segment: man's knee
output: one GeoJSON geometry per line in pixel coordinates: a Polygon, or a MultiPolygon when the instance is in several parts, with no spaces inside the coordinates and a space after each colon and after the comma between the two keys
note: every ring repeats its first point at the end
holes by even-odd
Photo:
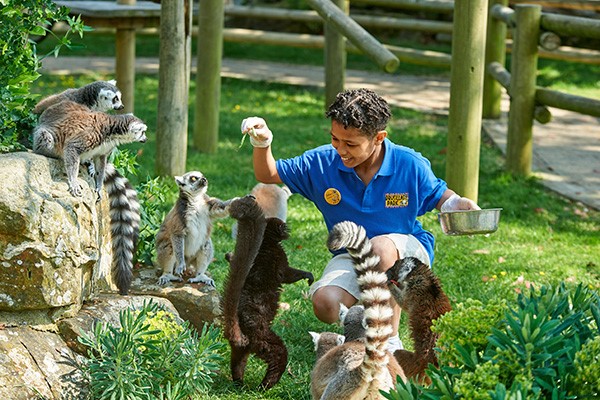
{"type": "Polygon", "coordinates": [[[385,236],[377,236],[371,239],[373,251],[376,254],[380,257],[380,261],[379,265],[381,269],[385,271],[391,267],[399,258],[399,254],[394,242],[389,238],[385,236]]]}
{"type": "Polygon", "coordinates": [[[343,294],[339,292],[343,289],[339,289],[334,287],[322,287],[315,292],[312,297],[314,315],[321,321],[327,323],[333,323],[339,320],[339,305],[342,303],[349,307],[357,301],[348,293],[343,294]]]}

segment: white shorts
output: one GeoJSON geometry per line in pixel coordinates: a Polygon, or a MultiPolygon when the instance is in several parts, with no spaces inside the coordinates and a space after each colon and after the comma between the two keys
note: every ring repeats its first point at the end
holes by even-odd
{"type": "MultiPolygon", "coordinates": [[[[311,298],[317,289],[326,286],[336,286],[340,287],[348,292],[357,299],[361,296],[354,269],[354,264],[349,254],[344,253],[336,256],[331,259],[325,268],[321,277],[318,281],[314,282],[309,291],[311,298]]],[[[393,241],[400,257],[400,258],[409,257],[416,257],[424,263],[430,266],[430,261],[429,256],[423,245],[412,235],[400,234],[383,235],[393,241]]]]}

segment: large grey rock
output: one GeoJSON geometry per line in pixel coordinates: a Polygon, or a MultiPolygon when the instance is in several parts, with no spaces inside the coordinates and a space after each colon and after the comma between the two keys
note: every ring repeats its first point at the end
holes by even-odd
{"type": "Polygon", "coordinates": [[[172,282],[164,288],[156,284],[160,274],[155,267],[149,267],[145,266],[140,268],[135,271],[130,293],[137,295],[150,295],[164,298],[170,301],[175,307],[182,319],[189,321],[200,332],[204,324],[209,323],[214,323],[219,324],[222,312],[221,303],[221,298],[215,288],[202,284],[193,284],[172,282]]]}
{"type": "Polygon", "coordinates": [[[27,152],[0,155],[0,306],[0,398],[13,400],[40,398],[49,399],[78,399],[86,396],[79,378],[72,368],[62,362],[69,358],[81,357],[85,352],[78,340],[80,333],[91,329],[95,320],[106,321],[118,327],[118,312],[129,307],[138,307],[151,299],[200,330],[204,324],[216,322],[220,314],[220,298],[215,289],[201,284],[188,285],[178,284],[165,288],[156,285],[156,269],[149,267],[134,270],[135,278],[129,296],[118,296],[111,275],[111,251],[108,202],[105,193],[101,202],[97,204],[92,182],[85,171],[81,171],[79,176],[84,195],[80,198],[73,197],[68,191],[62,162],[27,152]]]}
{"type": "MultiPolygon", "coordinates": [[[[110,271],[111,257],[108,209],[108,202],[105,198],[97,204],[90,180],[80,182],[83,189],[83,197],[75,197],[69,194],[62,162],[27,152],[0,154],[0,181],[2,185],[0,192],[0,311],[15,311],[69,308],[73,310],[96,291],[112,288],[110,271]]],[[[79,179],[85,178],[86,172],[82,171],[79,179]]]]}
{"type": "Polygon", "coordinates": [[[25,326],[21,327],[0,329],[0,398],[13,400],[48,399],[55,399],[68,400],[85,398],[85,391],[81,381],[81,377],[74,368],[64,363],[68,358],[77,359],[77,355],[71,351],[57,334],[50,331],[46,332],[25,326]]]}

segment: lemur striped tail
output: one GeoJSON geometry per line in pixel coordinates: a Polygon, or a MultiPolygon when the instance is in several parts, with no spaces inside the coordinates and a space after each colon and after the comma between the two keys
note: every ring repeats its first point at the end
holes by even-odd
{"type": "Polygon", "coordinates": [[[109,198],[110,206],[110,219],[113,259],[112,265],[113,277],[121,295],[127,295],[132,281],[133,257],[136,251],[139,233],[140,213],[137,194],[127,179],[116,170],[112,164],[108,163],[105,170],[104,184],[109,198]]]}
{"type": "Polygon", "coordinates": [[[392,335],[392,324],[393,310],[390,305],[391,295],[387,286],[387,275],[383,272],[379,271],[378,266],[380,259],[378,255],[374,254],[371,243],[363,227],[349,221],[344,221],[335,225],[329,235],[328,246],[331,250],[338,250],[345,247],[353,260],[361,295],[361,299],[365,309],[364,313],[366,326],[366,354],[361,368],[364,378],[369,382],[375,378],[388,365],[387,339],[392,335]]]}

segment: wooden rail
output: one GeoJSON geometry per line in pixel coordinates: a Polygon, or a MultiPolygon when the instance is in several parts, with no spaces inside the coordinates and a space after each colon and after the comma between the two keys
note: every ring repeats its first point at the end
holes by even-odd
{"type": "Polygon", "coordinates": [[[508,125],[506,167],[509,171],[526,176],[531,173],[533,119],[547,121],[552,117],[544,107],[552,107],[600,117],[600,101],[582,96],[577,96],[536,86],[537,63],[539,54],[538,43],[542,32],[550,31],[560,35],[574,36],[595,39],[600,38],[600,20],[567,16],[541,12],[541,5],[517,5],[514,10],[506,7],[506,0],[492,0],[489,19],[493,22],[494,30],[488,31],[488,46],[501,48],[505,48],[506,40],[497,38],[499,27],[498,22],[510,27],[514,27],[511,72],[504,70],[503,49],[486,55],[487,72],[484,84],[488,89],[484,95],[484,118],[496,118],[500,116],[498,84],[504,86],[510,95],[511,100],[508,125]]]}

